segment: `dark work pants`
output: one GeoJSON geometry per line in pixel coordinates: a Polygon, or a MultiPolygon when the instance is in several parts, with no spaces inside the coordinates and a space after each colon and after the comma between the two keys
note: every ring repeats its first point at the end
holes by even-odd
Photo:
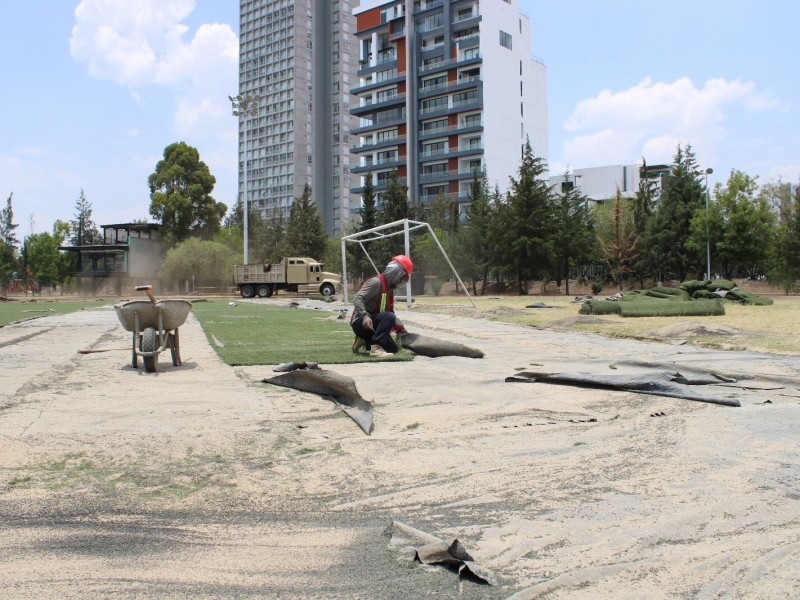
{"type": "Polygon", "coordinates": [[[392,338],[391,333],[396,321],[396,315],[392,312],[381,312],[371,314],[374,331],[364,328],[362,324],[362,319],[355,320],[351,325],[355,335],[365,340],[367,345],[377,344],[385,351],[391,353],[396,353],[398,349],[396,344],[392,338]]]}

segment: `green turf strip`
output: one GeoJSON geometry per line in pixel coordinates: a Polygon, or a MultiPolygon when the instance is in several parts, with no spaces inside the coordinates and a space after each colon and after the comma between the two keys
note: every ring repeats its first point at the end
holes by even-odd
{"type": "Polygon", "coordinates": [[[0,301],[0,327],[12,323],[37,318],[73,312],[87,308],[96,308],[108,305],[108,301],[101,300],[93,301],[63,301],[47,300],[39,298],[34,301],[28,299],[22,300],[0,301]]]}
{"type": "MultiPolygon", "coordinates": [[[[333,364],[374,361],[364,349],[358,354],[352,353],[351,346],[354,336],[346,318],[339,320],[334,319],[337,313],[325,310],[296,309],[255,302],[237,301],[235,306],[230,306],[227,300],[194,303],[193,311],[200,322],[210,343],[224,362],[232,366],[247,365],[272,365],[287,362],[309,362],[333,364]]],[[[413,354],[407,351],[402,351],[390,358],[380,360],[412,360],[413,354]]]]}

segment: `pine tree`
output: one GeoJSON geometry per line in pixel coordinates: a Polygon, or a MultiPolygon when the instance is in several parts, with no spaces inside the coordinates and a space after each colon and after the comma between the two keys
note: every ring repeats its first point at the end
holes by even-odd
{"type": "Polygon", "coordinates": [[[554,261],[554,243],[553,234],[555,218],[553,193],[546,181],[546,165],[540,157],[535,157],[528,139],[524,146],[522,159],[518,172],[518,179],[511,178],[511,189],[508,198],[511,219],[508,225],[510,229],[506,238],[510,253],[507,257],[508,265],[516,275],[520,294],[527,294],[528,281],[538,276],[544,276],[551,271],[554,261]]]}
{"type": "Polygon", "coordinates": [[[304,256],[321,260],[326,248],[326,237],[323,224],[315,205],[311,198],[311,188],[307,182],[302,195],[292,204],[286,230],[286,240],[290,254],[297,256],[304,256]]]}
{"type": "MultiPolygon", "coordinates": [[[[393,223],[400,220],[412,218],[412,213],[408,198],[408,192],[407,187],[401,184],[395,171],[388,176],[387,186],[383,196],[383,201],[378,218],[381,224],[393,223]]],[[[400,235],[396,235],[389,238],[385,238],[373,244],[374,253],[373,260],[386,263],[392,256],[405,253],[404,237],[400,235]]]]}
{"type": "MultiPolygon", "coordinates": [[[[365,178],[365,182],[362,192],[362,204],[358,214],[360,218],[358,231],[366,231],[372,229],[378,225],[378,219],[379,215],[376,205],[375,193],[372,174],[368,173],[365,178]]],[[[352,246],[346,249],[351,253],[347,264],[353,264],[355,273],[358,278],[362,280],[372,275],[374,270],[366,254],[361,251],[361,247],[357,246],[355,251],[352,246]]],[[[365,252],[370,252],[372,242],[366,241],[362,243],[365,252]]]]}
{"type": "Polygon", "coordinates": [[[473,295],[478,295],[477,286],[479,280],[482,284],[480,294],[485,294],[491,258],[491,223],[495,213],[495,205],[490,201],[487,175],[484,169],[483,173],[474,172],[469,192],[469,205],[467,209],[465,226],[459,229],[456,236],[458,243],[458,252],[454,259],[458,269],[465,278],[469,278],[472,284],[473,295]]]}
{"type": "Polygon", "coordinates": [[[690,273],[701,274],[704,270],[704,255],[688,244],[690,235],[690,226],[692,218],[698,210],[705,210],[705,194],[700,172],[690,145],[686,145],[685,151],[678,146],[670,174],[667,179],[650,232],[650,237],[653,243],[653,258],[666,274],[684,282],[690,273]]]}
{"type": "Polygon", "coordinates": [[[14,231],[19,226],[13,222],[12,192],[7,199],[6,207],[0,210],[0,277],[2,277],[1,286],[5,287],[10,277],[17,269],[17,251],[19,243],[14,231]]]}
{"type": "Polygon", "coordinates": [[[619,290],[622,291],[625,275],[631,271],[630,266],[636,258],[636,251],[637,239],[631,223],[632,219],[626,213],[623,206],[623,199],[618,188],[615,195],[613,210],[613,220],[610,231],[606,236],[599,237],[600,246],[613,278],[618,282],[619,290]]]}
{"type": "Polygon", "coordinates": [[[796,186],[794,197],[791,193],[791,185],[779,183],[764,191],[764,196],[771,191],[776,202],[779,213],[779,223],[776,234],[773,252],[773,261],[774,265],[769,277],[782,285],[786,293],[797,293],[800,289],[800,186],[796,186]]]}
{"type": "Polygon", "coordinates": [[[79,197],[76,201],[75,206],[74,219],[70,221],[70,234],[69,241],[72,246],[91,245],[97,244],[102,242],[102,237],[96,225],[93,220],[92,211],[92,203],[87,200],[83,189],[81,189],[79,197]]]}
{"type": "MultiPolygon", "coordinates": [[[[554,221],[554,254],[556,258],[556,282],[559,287],[563,277],[565,284],[565,294],[569,296],[569,277],[570,269],[593,256],[596,244],[595,230],[592,215],[587,205],[588,201],[585,195],[581,194],[578,189],[573,186],[565,186],[564,191],[557,202],[554,221]]],[[[569,182],[569,173],[564,173],[564,181],[569,182]]]]}
{"type": "Polygon", "coordinates": [[[648,234],[654,215],[654,210],[657,200],[658,187],[655,180],[647,176],[647,162],[643,159],[640,169],[640,177],[639,186],[634,198],[633,219],[633,228],[638,250],[637,257],[631,266],[632,270],[638,279],[641,287],[645,287],[645,278],[655,270],[655,261],[653,257],[652,244],[648,234]]]}

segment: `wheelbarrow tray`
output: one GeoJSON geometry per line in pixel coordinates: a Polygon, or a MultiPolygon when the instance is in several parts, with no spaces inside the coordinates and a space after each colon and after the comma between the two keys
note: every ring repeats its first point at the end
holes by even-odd
{"type": "Polygon", "coordinates": [[[152,327],[158,330],[160,326],[158,315],[160,311],[162,315],[163,331],[173,330],[183,325],[192,307],[191,302],[185,300],[169,299],[159,301],[155,303],[139,300],[126,302],[114,306],[119,320],[126,331],[135,332],[135,316],[138,312],[140,331],[152,327]]]}

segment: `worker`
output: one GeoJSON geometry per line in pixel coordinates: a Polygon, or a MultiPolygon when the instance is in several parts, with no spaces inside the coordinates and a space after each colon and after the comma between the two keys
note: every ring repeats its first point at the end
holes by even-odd
{"type": "Polygon", "coordinates": [[[403,335],[406,329],[393,311],[394,290],[397,286],[409,280],[413,269],[413,264],[409,256],[399,255],[393,257],[382,273],[366,280],[353,299],[354,307],[350,323],[356,337],[351,348],[355,354],[364,346],[370,347],[370,356],[374,358],[384,358],[399,351],[397,345],[390,335],[395,332],[403,335]]]}

